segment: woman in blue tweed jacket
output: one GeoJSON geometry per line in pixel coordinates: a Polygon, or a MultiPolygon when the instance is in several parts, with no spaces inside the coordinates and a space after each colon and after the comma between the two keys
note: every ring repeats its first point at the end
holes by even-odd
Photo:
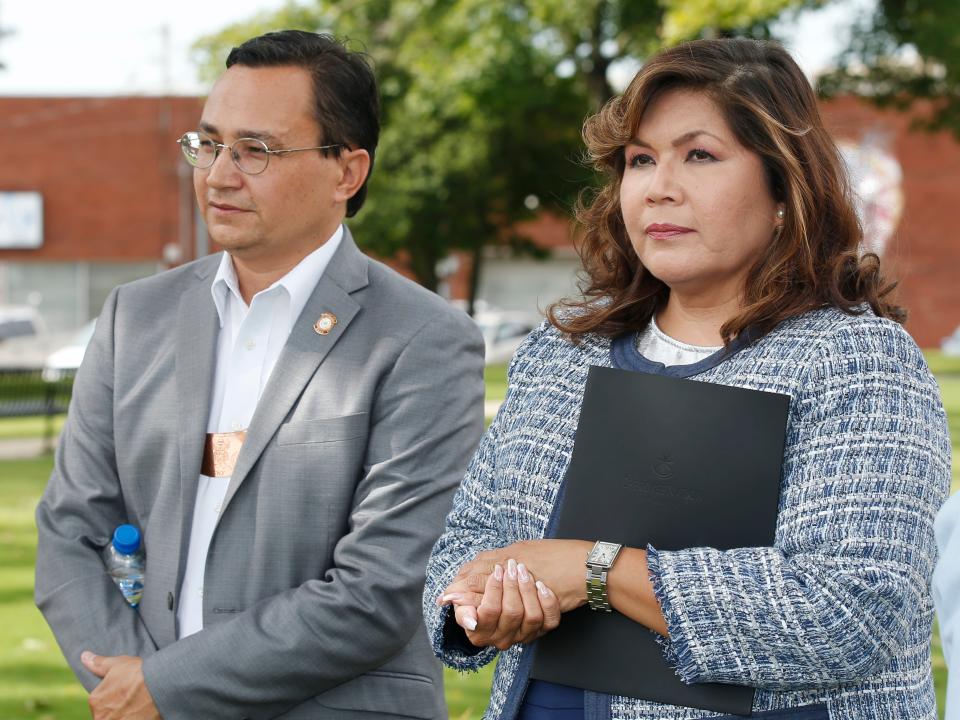
{"type": "Polygon", "coordinates": [[[802,719],[935,719],[930,656],[932,613],[929,583],[936,555],[932,521],[950,486],[950,447],[939,392],[918,348],[902,328],[903,311],[891,303],[876,255],[860,254],[861,234],[841,161],[819,115],[814,94],[799,68],[780,46],[745,40],[707,40],[669,49],[647,62],[625,92],[587,122],[583,131],[591,159],[608,182],[578,209],[584,228],[581,253],[589,280],[583,299],[552,308],[547,322],[527,339],[510,365],[508,394],[474,457],[429,562],[424,599],[425,618],[437,655],[453,668],[474,670],[499,656],[486,718],[671,719],[715,717],[717,713],[577,690],[529,679],[531,641],[563,622],[561,613],[585,604],[584,562],[593,542],[548,539],[558,493],[570,458],[588,368],[593,364],[787,394],[791,398],[782,470],[780,505],[774,546],[731,550],[624,548],[607,577],[612,608],[660,634],[666,658],[685,682],[718,682],[756,686],[755,717],[802,719]]]}

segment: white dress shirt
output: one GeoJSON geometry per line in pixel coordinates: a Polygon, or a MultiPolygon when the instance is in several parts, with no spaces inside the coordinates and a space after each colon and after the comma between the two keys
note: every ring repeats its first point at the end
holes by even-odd
{"type": "MultiPolygon", "coordinates": [[[[303,260],[281,279],[255,295],[248,307],[241,296],[233,263],[229,254],[224,253],[211,289],[220,324],[208,426],[208,433],[232,432],[247,429],[252,418],[261,394],[294,325],[342,239],[344,229],[340,225],[331,238],[303,260]]],[[[231,477],[209,477],[200,473],[190,536],[186,569],[180,591],[178,609],[179,637],[183,638],[203,629],[203,588],[207,556],[211,539],[219,518],[220,511],[231,477]]]]}
{"type": "Polygon", "coordinates": [[[934,526],[939,554],[938,562],[933,575],[932,589],[934,602],[937,610],[940,634],[944,658],[948,668],[948,681],[945,720],[960,720],[960,491],[951,496],[938,513],[934,526]]]}

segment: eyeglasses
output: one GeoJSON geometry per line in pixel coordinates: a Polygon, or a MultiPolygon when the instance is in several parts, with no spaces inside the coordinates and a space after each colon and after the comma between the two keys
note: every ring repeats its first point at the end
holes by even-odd
{"type": "Polygon", "coordinates": [[[193,131],[186,133],[177,141],[188,163],[196,168],[203,169],[211,167],[215,162],[221,150],[226,149],[237,168],[246,174],[256,175],[266,171],[270,156],[310,150],[324,150],[343,147],[342,143],[321,146],[276,150],[272,150],[261,140],[254,138],[240,138],[231,145],[218,143],[202,132],[193,131]]]}

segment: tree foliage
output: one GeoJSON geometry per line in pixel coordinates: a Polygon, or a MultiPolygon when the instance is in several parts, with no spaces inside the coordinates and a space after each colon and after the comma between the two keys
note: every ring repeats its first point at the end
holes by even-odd
{"type": "Polygon", "coordinates": [[[456,248],[479,255],[484,243],[502,242],[524,247],[523,239],[513,236],[511,228],[541,207],[566,208],[589,177],[578,161],[579,130],[588,104],[577,77],[555,74],[551,55],[534,39],[536,24],[524,2],[477,0],[422,2],[418,0],[375,0],[358,2],[318,2],[309,6],[289,5],[276,13],[263,14],[202,40],[197,47],[209,76],[219,73],[228,48],[264,31],[286,27],[328,32],[349,40],[354,49],[365,49],[373,61],[381,88],[383,128],[367,203],[352,224],[365,247],[383,257],[404,253],[411,269],[425,286],[437,287],[436,264],[456,248]]]}
{"type": "Polygon", "coordinates": [[[476,274],[485,244],[499,243],[530,252],[533,245],[515,233],[516,224],[545,208],[567,212],[577,193],[594,180],[580,161],[582,121],[615,94],[610,83],[611,67],[620,62],[638,62],[663,45],[708,32],[766,34],[768,22],[786,7],[801,5],[803,0],[581,0],[316,0],[308,4],[290,3],[276,11],[262,13],[199,41],[195,50],[208,79],[220,74],[228,49],[251,37],[273,29],[294,28],[331,33],[366,51],[373,60],[381,90],[383,128],[366,206],[351,224],[365,248],[385,258],[402,254],[419,280],[430,289],[437,286],[436,264],[455,249],[472,252],[476,274]]]}
{"type": "Polygon", "coordinates": [[[800,7],[816,7],[824,4],[824,0],[808,0],[802,3],[795,0],[663,0],[665,15],[662,33],[663,42],[668,45],[706,35],[761,37],[770,37],[770,22],[786,11],[800,7]]]}
{"type": "Polygon", "coordinates": [[[874,13],[863,19],[855,26],[850,45],[840,59],[837,70],[820,79],[820,92],[828,96],[846,93],[863,96],[882,106],[905,110],[923,102],[918,125],[929,130],[950,130],[960,139],[960,2],[952,0],[879,0],[874,13]]]}

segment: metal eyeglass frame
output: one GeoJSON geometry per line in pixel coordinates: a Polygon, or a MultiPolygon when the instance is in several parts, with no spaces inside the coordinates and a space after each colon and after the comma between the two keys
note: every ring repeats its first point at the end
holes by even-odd
{"type": "Polygon", "coordinates": [[[254,175],[262,174],[268,168],[270,155],[277,155],[310,150],[323,150],[344,147],[342,143],[319,146],[276,150],[272,150],[260,139],[251,137],[239,138],[232,144],[217,143],[204,133],[197,131],[190,131],[183,134],[177,141],[188,163],[193,167],[200,169],[207,169],[213,166],[218,158],[221,151],[225,149],[229,151],[229,156],[236,167],[245,174],[254,175]],[[252,141],[262,146],[267,158],[262,169],[256,172],[250,172],[242,167],[232,146],[243,141],[252,141]],[[189,141],[188,137],[192,135],[199,137],[206,137],[214,146],[213,160],[208,165],[199,165],[188,151],[189,141]]]}

